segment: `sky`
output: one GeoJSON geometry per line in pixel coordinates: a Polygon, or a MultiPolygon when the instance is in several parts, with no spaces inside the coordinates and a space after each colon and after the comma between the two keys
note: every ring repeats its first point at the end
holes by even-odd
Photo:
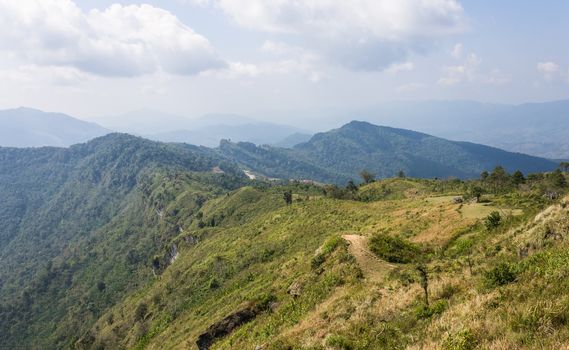
{"type": "Polygon", "coordinates": [[[143,2],[95,0],[0,0],[0,109],[22,106],[67,113],[86,120],[145,108],[192,117],[210,113],[227,113],[248,115],[267,120],[284,122],[292,116],[356,110],[392,101],[461,100],[514,104],[569,99],[569,2],[565,0],[532,1],[528,0],[482,1],[478,0],[167,0],[143,2]]]}

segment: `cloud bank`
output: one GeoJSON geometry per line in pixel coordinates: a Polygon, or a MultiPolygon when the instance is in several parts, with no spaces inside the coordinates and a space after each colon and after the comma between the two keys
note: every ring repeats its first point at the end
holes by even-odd
{"type": "Polygon", "coordinates": [[[64,67],[102,76],[129,77],[151,73],[161,70],[172,74],[191,75],[210,69],[222,67],[226,64],[219,58],[209,41],[178,20],[176,16],[165,10],[149,5],[130,5],[126,6],[115,4],[104,10],[92,10],[85,13],[72,0],[0,0],[0,22],[2,26],[0,33],[0,52],[24,64],[59,68],[64,67]]]}
{"type": "Polygon", "coordinates": [[[232,18],[234,22],[243,27],[265,32],[303,37],[305,45],[317,50],[330,59],[354,70],[382,70],[396,62],[404,62],[410,54],[427,52],[438,38],[462,32],[467,26],[462,6],[455,0],[355,0],[351,1],[329,0],[297,1],[279,0],[212,0],[208,1],[232,18]]]}

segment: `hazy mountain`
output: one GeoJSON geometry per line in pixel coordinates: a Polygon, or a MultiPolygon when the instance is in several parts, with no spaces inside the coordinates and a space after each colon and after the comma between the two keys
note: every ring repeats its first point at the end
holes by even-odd
{"type": "Polygon", "coordinates": [[[441,101],[388,103],[372,109],[359,111],[354,113],[358,118],[372,122],[390,126],[411,129],[454,140],[476,142],[502,148],[510,151],[521,152],[548,158],[569,158],[569,139],[567,135],[569,128],[569,100],[540,103],[533,103],[517,105],[486,104],[468,101],[441,101]]]}
{"type": "Polygon", "coordinates": [[[286,149],[266,146],[258,147],[249,143],[239,143],[223,142],[218,150],[228,158],[245,165],[253,170],[271,177],[288,178],[304,178],[327,182],[345,183],[348,179],[356,179],[361,170],[366,169],[381,177],[392,177],[401,170],[412,177],[449,177],[470,178],[477,177],[483,170],[491,170],[500,164],[510,171],[521,170],[526,173],[551,170],[556,167],[557,163],[544,159],[517,153],[513,153],[490,147],[471,143],[451,141],[412,131],[378,126],[365,122],[354,121],[338,129],[314,135],[308,142],[299,144],[291,149],[286,149]]]}
{"type": "Polygon", "coordinates": [[[103,135],[110,133],[110,131],[96,124],[82,121],[61,113],[48,113],[33,109],[27,108],[12,109],[0,111],[0,146],[9,147],[30,147],[53,146],[61,147],[84,142],[103,135]]]}
{"type": "Polygon", "coordinates": [[[299,132],[292,134],[277,142],[272,144],[273,146],[278,147],[287,148],[291,148],[298,144],[309,141],[312,136],[311,134],[303,133],[297,133],[299,132]]]}
{"type": "Polygon", "coordinates": [[[252,124],[222,125],[211,125],[205,126],[192,130],[180,130],[150,135],[146,136],[151,139],[166,142],[180,142],[203,146],[214,147],[218,146],[222,139],[229,139],[235,141],[243,141],[250,142],[261,145],[264,144],[272,144],[277,140],[282,140],[293,134],[297,134],[299,129],[293,127],[267,123],[251,123],[252,124]]]}

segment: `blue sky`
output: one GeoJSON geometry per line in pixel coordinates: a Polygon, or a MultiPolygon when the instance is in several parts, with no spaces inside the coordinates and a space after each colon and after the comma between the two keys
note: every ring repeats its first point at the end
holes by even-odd
{"type": "Polygon", "coordinates": [[[290,114],[325,113],[330,110],[350,111],[391,101],[463,99],[497,103],[518,103],[569,98],[569,48],[566,37],[569,32],[569,1],[393,0],[316,0],[311,2],[275,0],[169,0],[141,2],[121,2],[101,0],[24,0],[20,1],[0,0],[0,21],[5,29],[0,35],[0,79],[0,108],[8,108],[22,105],[53,111],[61,111],[85,118],[147,108],[190,116],[212,113],[238,113],[282,121],[290,114]]]}

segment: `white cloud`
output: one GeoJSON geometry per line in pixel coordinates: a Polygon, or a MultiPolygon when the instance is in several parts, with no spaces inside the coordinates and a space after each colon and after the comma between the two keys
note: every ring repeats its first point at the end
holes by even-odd
{"type": "Polygon", "coordinates": [[[262,31],[282,33],[299,36],[305,41],[304,45],[320,52],[332,60],[356,70],[382,70],[396,62],[405,61],[410,54],[426,52],[439,37],[462,32],[466,26],[463,9],[457,0],[356,0],[349,1],[331,0],[296,1],[280,0],[211,0],[214,4],[241,26],[262,31]]]}
{"type": "Polygon", "coordinates": [[[102,76],[136,76],[161,70],[174,74],[188,75],[223,65],[209,41],[182,23],[171,12],[149,5],[134,5],[124,6],[115,4],[104,10],[92,10],[86,13],[70,0],[0,0],[0,20],[2,27],[0,34],[0,51],[30,65],[66,67],[102,76]]]}
{"type": "Polygon", "coordinates": [[[560,67],[557,63],[551,62],[541,62],[537,64],[537,69],[540,74],[542,74],[544,79],[549,80],[553,79],[555,75],[559,72],[560,68],[560,67]]]}
{"type": "Polygon", "coordinates": [[[393,75],[397,74],[401,72],[409,71],[413,71],[415,67],[413,63],[411,62],[405,62],[403,63],[395,63],[388,67],[385,71],[386,72],[393,75]]]}
{"type": "Polygon", "coordinates": [[[458,59],[462,57],[464,47],[462,43],[457,43],[453,48],[451,52],[451,56],[456,59],[458,59]]]}
{"type": "Polygon", "coordinates": [[[458,65],[443,67],[444,75],[439,79],[438,84],[440,85],[451,86],[464,83],[474,83],[498,86],[509,83],[512,80],[499,69],[494,69],[490,71],[481,71],[480,67],[482,60],[474,53],[469,53],[462,64],[458,65]]]}
{"type": "Polygon", "coordinates": [[[427,87],[427,85],[422,83],[412,82],[414,83],[410,83],[402,85],[397,87],[396,90],[398,93],[402,93],[411,92],[422,89],[427,87]]]}
{"type": "Polygon", "coordinates": [[[451,85],[455,85],[462,82],[469,81],[473,81],[475,77],[476,70],[479,65],[481,61],[476,54],[470,53],[465,62],[461,65],[453,66],[449,66],[444,68],[445,75],[439,79],[439,84],[450,86],[451,85]]]}

